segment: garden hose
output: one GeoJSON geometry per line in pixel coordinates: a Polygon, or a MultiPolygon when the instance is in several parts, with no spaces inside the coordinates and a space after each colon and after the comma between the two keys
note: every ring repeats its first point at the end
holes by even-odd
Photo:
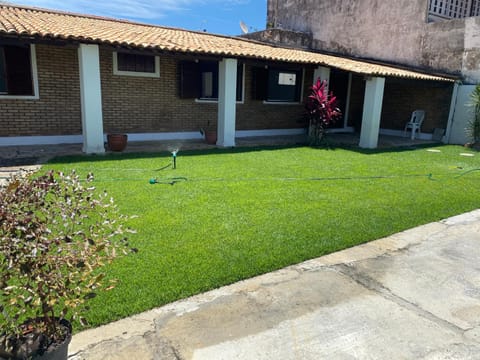
{"type": "MultiPolygon", "coordinates": [[[[172,185],[181,181],[198,182],[212,182],[243,181],[292,181],[329,181],[362,180],[389,179],[414,178],[415,177],[419,178],[424,177],[432,181],[442,181],[446,180],[437,178],[440,177],[445,176],[449,178],[457,179],[477,171],[480,171],[480,168],[474,168],[457,175],[444,174],[442,175],[435,175],[431,173],[425,174],[414,174],[392,175],[355,176],[333,177],[315,177],[297,178],[293,177],[271,178],[239,178],[235,179],[219,178],[205,178],[189,179],[185,177],[176,177],[160,179],[156,178],[150,178],[148,182],[152,185],[157,184],[168,184],[172,185]]],[[[101,179],[95,178],[95,181],[101,182],[118,181],[144,181],[144,178],[117,178],[101,179]]]]}
{"type": "Polygon", "coordinates": [[[167,179],[161,180],[156,179],[158,178],[151,178],[148,182],[152,185],[157,184],[166,184],[173,185],[181,181],[185,181],[188,179],[184,177],[176,177],[174,178],[167,179]]]}

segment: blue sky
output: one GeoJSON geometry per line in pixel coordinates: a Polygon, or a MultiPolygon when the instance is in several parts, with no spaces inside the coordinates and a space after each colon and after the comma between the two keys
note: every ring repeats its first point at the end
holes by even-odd
{"type": "Polygon", "coordinates": [[[5,2],[68,11],[92,14],[117,18],[126,19],[148,23],[200,31],[205,30],[212,33],[231,35],[237,35],[241,33],[239,22],[243,21],[248,27],[250,31],[265,29],[266,19],[266,8],[267,0],[9,0],[5,2]]]}

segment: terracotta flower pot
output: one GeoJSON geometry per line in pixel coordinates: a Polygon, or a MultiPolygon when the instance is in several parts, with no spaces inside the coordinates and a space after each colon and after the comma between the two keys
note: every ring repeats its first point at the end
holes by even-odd
{"type": "Polygon", "coordinates": [[[205,140],[207,143],[208,144],[215,145],[217,141],[217,132],[215,131],[205,131],[204,136],[205,136],[205,140]]]}
{"type": "Polygon", "coordinates": [[[111,151],[115,151],[120,152],[124,150],[126,148],[128,139],[128,135],[124,134],[108,134],[107,137],[107,141],[108,147],[111,151]]]}

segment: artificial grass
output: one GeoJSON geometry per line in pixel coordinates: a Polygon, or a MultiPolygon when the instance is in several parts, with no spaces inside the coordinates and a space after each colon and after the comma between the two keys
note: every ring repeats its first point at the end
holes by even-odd
{"type": "Polygon", "coordinates": [[[329,149],[305,147],[226,149],[207,151],[179,151],[176,170],[170,167],[170,153],[148,154],[115,154],[99,157],[86,156],[57,158],[43,169],[53,168],[64,171],[74,169],[81,174],[93,171],[97,190],[105,190],[114,197],[123,213],[139,216],[129,224],[138,231],[131,238],[131,243],[139,252],[120,259],[107,267],[109,276],[121,280],[114,290],[101,293],[89,303],[90,309],[85,315],[92,327],[220,286],[385,236],[393,233],[480,207],[480,154],[455,146],[437,146],[438,152],[431,152],[429,148],[364,151],[353,149],[329,149]],[[149,184],[150,178],[157,178],[158,184],[149,184]],[[472,157],[460,156],[466,152],[473,153],[472,157]]]}

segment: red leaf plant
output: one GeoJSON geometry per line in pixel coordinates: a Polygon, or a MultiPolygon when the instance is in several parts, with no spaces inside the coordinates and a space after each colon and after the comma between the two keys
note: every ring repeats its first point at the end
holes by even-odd
{"type": "Polygon", "coordinates": [[[312,144],[318,144],[322,139],[325,133],[326,128],[333,124],[343,116],[337,105],[337,99],[333,94],[333,92],[328,93],[327,86],[327,81],[318,78],[315,84],[311,88],[311,92],[306,100],[305,107],[309,123],[309,136],[312,144]]]}

